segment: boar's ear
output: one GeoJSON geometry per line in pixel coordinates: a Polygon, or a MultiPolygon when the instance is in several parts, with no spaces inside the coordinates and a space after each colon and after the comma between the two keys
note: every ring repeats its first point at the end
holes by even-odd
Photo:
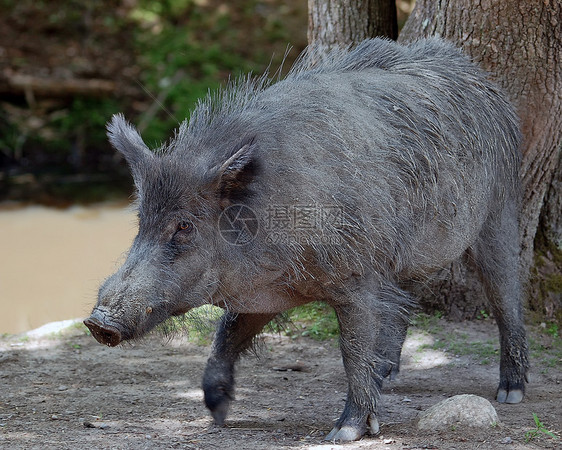
{"type": "Polygon", "coordinates": [[[257,163],[255,159],[255,145],[251,142],[243,146],[225,161],[211,169],[214,176],[214,188],[220,200],[222,208],[240,201],[249,194],[248,186],[256,174],[257,170],[257,163]]]}
{"type": "Polygon", "coordinates": [[[145,144],[137,131],[131,124],[127,122],[122,114],[115,114],[107,125],[108,138],[111,143],[125,158],[131,169],[135,183],[139,188],[142,173],[147,171],[151,161],[154,159],[154,155],[145,144]]]}

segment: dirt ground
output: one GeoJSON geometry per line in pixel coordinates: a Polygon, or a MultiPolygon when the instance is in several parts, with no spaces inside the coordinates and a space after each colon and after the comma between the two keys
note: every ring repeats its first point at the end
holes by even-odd
{"type": "Polygon", "coordinates": [[[209,347],[180,337],[169,340],[154,334],[140,342],[111,349],[98,344],[81,326],[72,326],[57,334],[41,333],[0,337],[0,448],[136,449],[171,448],[202,449],[286,449],[381,448],[387,449],[561,448],[562,442],[541,433],[526,444],[525,433],[536,428],[531,413],[536,413],[546,428],[559,434],[562,429],[562,361],[550,352],[554,337],[536,330],[531,333],[531,348],[543,348],[540,354],[533,351],[531,381],[525,401],[518,405],[500,405],[493,401],[498,375],[496,329],[492,319],[453,324],[442,319],[427,329],[413,328],[405,345],[399,379],[385,384],[380,411],[381,435],[342,445],[322,440],[343,408],[347,385],[336,340],[319,342],[306,337],[293,338],[282,335],[266,335],[259,356],[248,356],[239,364],[237,376],[237,396],[224,429],[213,427],[203,403],[200,382],[209,347]],[[492,401],[502,423],[483,430],[457,427],[446,432],[418,432],[414,424],[418,412],[448,397],[463,393],[476,394],[492,401]],[[449,351],[438,350],[443,342],[449,351]]]}

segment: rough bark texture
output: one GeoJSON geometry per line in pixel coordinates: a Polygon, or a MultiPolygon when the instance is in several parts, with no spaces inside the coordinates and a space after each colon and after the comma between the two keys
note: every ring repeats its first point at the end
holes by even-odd
{"type": "MultiPolygon", "coordinates": [[[[399,41],[405,42],[428,36],[441,36],[455,43],[491,74],[496,81],[501,85],[517,108],[524,137],[522,170],[523,198],[520,232],[523,247],[521,257],[523,274],[527,272],[533,261],[533,245],[541,213],[544,209],[542,222],[550,227],[550,238],[560,240],[561,189],[560,184],[560,149],[562,134],[562,0],[439,0],[418,0],[415,8],[400,35],[399,41]]],[[[478,284],[464,266],[456,264],[448,281],[432,288],[432,294],[442,298],[435,301],[446,310],[455,309],[453,305],[466,304],[479,297],[479,293],[467,285],[478,284]]],[[[475,303],[470,309],[478,311],[478,307],[475,303]]]]}
{"type": "Polygon", "coordinates": [[[542,229],[547,240],[562,252],[562,154],[559,158],[558,165],[545,200],[545,205],[542,211],[541,221],[539,225],[542,229]]]}
{"type": "Polygon", "coordinates": [[[308,0],[309,18],[308,38],[309,44],[313,43],[323,48],[330,48],[334,46],[345,46],[360,42],[365,39],[377,36],[381,36],[396,39],[398,34],[397,15],[395,0],[308,0]]]}

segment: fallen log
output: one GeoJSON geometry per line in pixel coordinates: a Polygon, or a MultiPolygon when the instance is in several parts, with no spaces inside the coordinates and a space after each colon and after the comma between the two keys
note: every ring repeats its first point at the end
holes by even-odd
{"type": "Polygon", "coordinates": [[[115,92],[116,86],[113,81],[101,79],[60,79],[44,78],[20,74],[8,75],[7,79],[9,88],[12,93],[23,93],[28,97],[40,96],[55,97],[66,97],[78,95],[96,97],[103,97],[111,94],[115,92]]]}

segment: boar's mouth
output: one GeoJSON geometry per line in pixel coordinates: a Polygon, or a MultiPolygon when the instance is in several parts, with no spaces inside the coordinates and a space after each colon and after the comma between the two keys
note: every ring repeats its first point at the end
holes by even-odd
{"type": "Polygon", "coordinates": [[[93,336],[99,343],[107,345],[113,347],[117,345],[121,342],[122,338],[121,332],[117,328],[107,324],[103,324],[95,318],[89,318],[84,320],[84,324],[88,327],[91,332],[93,336]]]}
{"type": "Polygon", "coordinates": [[[94,311],[90,317],[84,320],[84,323],[91,332],[94,338],[100,343],[112,347],[116,346],[127,337],[114,325],[110,323],[94,311]]]}

